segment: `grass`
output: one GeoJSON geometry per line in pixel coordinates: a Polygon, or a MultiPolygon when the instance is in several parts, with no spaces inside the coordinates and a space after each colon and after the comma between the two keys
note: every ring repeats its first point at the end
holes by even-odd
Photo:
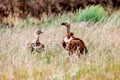
{"type": "Polygon", "coordinates": [[[12,31],[8,29],[4,28],[0,30],[0,39],[1,43],[0,48],[0,80],[119,80],[120,78],[119,74],[120,74],[120,44],[120,31],[119,14],[120,12],[116,12],[104,21],[104,24],[98,24],[102,22],[101,21],[101,20],[93,24],[88,27],[82,25],[76,21],[76,23],[72,23],[71,31],[73,31],[76,37],[78,37],[85,41],[89,51],[89,55],[87,56],[82,55],[79,59],[74,55],[72,56],[68,56],[67,52],[63,49],[61,43],[63,38],[66,33],[65,27],[61,27],[60,23],[65,20],[70,20],[74,22],[72,19],[77,15],[75,14],[70,14],[72,13],[65,14],[61,17],[56,17],[52,19],[51,19],[50,23],[43,23],[35,25],[35,27],[32,27],[32,21],[36,21],[33,19],[31,19],[20,22],[14,21],[12,22],[15,22],[15,27],[12,31]],[[45,50],[41,53],[30,54],[28,53],[26,48],[26,44],[34,38],[33,32],[38,28],[41,28],[44,32],[44,33],[40,35],[40,40],[45,46],[45,50]],[[29,25],[29,27],[22,28],[21,26],[26,26],[29,25]],[[45,28],[41,26],[46,25],[46,28],[45,28]]]}
{"type": "Polygon", "coordinates": [[[45,27],[52,25],[54,25],[66,20],[73,22],[84,22],[88,21],[93,22],[97,22],[101,21],[101,24],[106,21],[107,17],[108,19],[107,13],[104,9],[104,8],[98,5],[96,6],[89,6],[85,8],[87,9],[80,10],[76,13],[74,14],[70,12],[66,14],[65,12],[62,16],[56,17],[52,17],[48,19],[45,19],[45,22],[43,19],[42,26],[47,26],[45,27]]]}
{"type": "Polygon", "coordinates": [[[83,10],[79,10],[79,12],[77,13],[75,18],[73,19],[75,23],[77,20],[77,22],[86,21],[90,21],[97,22],[101,20],[102,19],[107,18],[107,14],[105,10],[103,10],[105,9],[100,6],[99,5],[95,6],[94,5],[92,6],[85,7],[87,8],[83,10]]]}

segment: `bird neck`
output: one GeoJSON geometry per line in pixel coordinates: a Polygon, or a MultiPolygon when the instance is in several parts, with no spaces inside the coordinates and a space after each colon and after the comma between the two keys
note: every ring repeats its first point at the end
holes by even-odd
{"type": "Polygon", "coordinates": [[[70,33],[70,26],[71,25],[67,26],[67,35],[71,34],[70,33]]]}
{"type": "Polygon", "coordinates": [[[36,42],[39,42],[39,36],[38,33],[35,37],[36,42]]]}

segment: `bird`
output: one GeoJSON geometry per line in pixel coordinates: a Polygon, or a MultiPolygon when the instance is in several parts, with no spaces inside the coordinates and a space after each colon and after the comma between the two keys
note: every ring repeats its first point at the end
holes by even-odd
{"type": "Polygon", "coordinates": [[[35,31],[35,37],[31,43],[30,41],[27,45],[28,48],[31,53],[33,53],[35,51],[39,53],[43,50],[44,50],[44,44],[41,43],[39,39],[39,35],[43,33],[40,29],[39,29],[35,31]]]}
{"type": "Polygon", "coordinates": [[[62,42],[63,48],[65,49],[66,48],[66,44],[70,42],[73,38],[72,36],[71,38],[70,26],[70,22],[68,21],[64,21],[66,22],[62,22],[61,25],[64,25],[66,27],[67,33],[62,42]]]}
{"type": "Polygon", "coordinates": [[[64,23],[63,21],[61,25],[64,25],[67,29],[67,34],[65,38],[63,40],[62,44],[64,49],[67,50],[69,55],[71,55],[76,52],[77,52],[77,55],[79,58],[82,53],[83,55],[83,52],[88,53],[87,47],[86,46],[84,42],[84,41],[79,38],[77,38],[75,37],[73,32],[70,32],[70,26],[71,28],[70,23],[69,21],[65,21],[64,23]]]}

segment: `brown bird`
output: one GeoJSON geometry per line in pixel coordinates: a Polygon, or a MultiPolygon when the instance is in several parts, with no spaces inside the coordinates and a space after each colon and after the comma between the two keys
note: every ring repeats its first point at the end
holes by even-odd
{"type": "Polygon", "coordinates": [[[37,30],[35,33],[35,37],[33,41],[27,44],[27,46],[30,52],[33,53],[33,51],[39,52],[40,53],[43,49],[44,51],[44,46],[39,40],[39,35],[43,33],[41,30],[37,30]]]}
{"type": "Polygon", "coordinates": [[[69,55],[71,55],[76,52],[77,52],[78,57],[80,57],[80,54],[83,54],[84,50],[86,54],[87,52],[88,54],[88,51],[84,42],[84,41],[81,40],[81,39],[74,37],[74,33],[70,32],[70,22],[68,21],[66,21],[61,24],[64,25],[65,25],[67,29],[67,35],[64,39],[62,43],[62,44],[65,50],[66,49],[67,50],[69,55]]]}
{"type": "Polygon", "coordinates": [[[66,44],[72,40],[74,38],[71,36],[70,27],[70,22],[68,21],[66,21],[61,24],[62,25],[66,26],[67,32],[67,33],[65,37],[62,42],[63,48],[66,49],[66,44]]]}

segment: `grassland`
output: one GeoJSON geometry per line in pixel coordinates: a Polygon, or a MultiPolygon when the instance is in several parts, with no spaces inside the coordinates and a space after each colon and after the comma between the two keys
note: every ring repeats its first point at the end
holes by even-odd
{"type": "Polygon", "coordinates": [[[79,22],[82,21],[79,17],[79,12],[77,13],[66,13],[62,16],[60,17],[50,18],[49,20],[45,19],[41,22],[37,21],[37,20],[32,18],[25,20],[24,21],[17,18],[16,19],[8,18],[9,22],[14,22],[15,26],[12,30],[7,28],[1,28],[0,31],[0,43],[1,41],[0,48],[0,80],[120,80],[120,12],[118,11],[117,11],[111,15],[112,16],[106,17],[106,13],[103,13],[105,16],[98,20],[99,16],[97,19],[97,23],[89,18],[86,20],[93,23],[86,25],[87,23],[79,22]],[[63,38],[66,33],[66,31],[64,27],[60,25],[61,22],[67,20],[68,20],[72,22],[71,29],[75,34],[75,36],[80,38],[85,42],[87,46],[89,51],[89,55],[85,56],[83,55],[79,58],[78,59],[75,55],[71,56],[68,56],[67,52],[63,49],[61,43],[63,38]],[[45,43],[45,49],[46,50],[41,53],[30,54],[28,53],[26,48],[26,44],[34,38],[33,32],[38,28],[41,28],[44,33],[40,36],[40,40],[44,45],[45,43]],[[31,23],[33,22],[40,23],[36,25],[31,23]]]}

